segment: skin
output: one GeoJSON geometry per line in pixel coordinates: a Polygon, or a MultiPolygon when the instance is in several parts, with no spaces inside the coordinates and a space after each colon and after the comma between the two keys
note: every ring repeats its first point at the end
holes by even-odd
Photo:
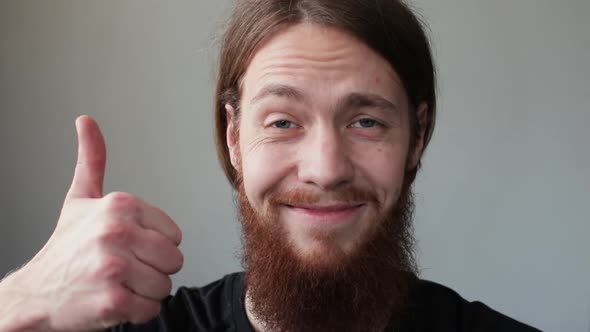
{"type": "MultiPolygon", "coordinates": [[[[302,190],[314,197],[313,202],[297,206],[283,205],[279,208],[279,220],[294,251],[303,260],[332,264],[339,253],[350,254],[376,225],[371,222],[398,201],[406,170],[415,167],[421,156],[423,147],[423,132],[419,133],[415,146],[410,147],[409,102],[398,75],[385,59],[354,37],[340,30],[307,23],[302,23],[283,29],[269,38],[259,47],[248,68],[242,83],[241,110],[239,115],[230,105],[226,105],[228,119],[227,140],[233,166],[242,172],[246,195],[253,208],[263,214],[269,206],[270,196],[293,190],[302,190]],[[340,193],[352,188],[369,192],[376,200],[354,201],[341,199],[340,193]],[[358,102],[360,95],[371,102],[358,102]]],[[[423,124],[426,119],[426,104],[418,106],[418,120],[423,124]]],[[[249,311],[249,318],[258,331],[265,330],[249,311]]]]}
{"type": "Polygon", "coordinates": [[[159,209],[130,194],[119,192],[103,195],[103,184],[106,161],[106,148],[104,139],[96,122],[88,116],[81,116],[76,122],[79,143],[78,159],[72,184],[68,192],[55,230],[48,242],[30,262],[0,283],[0,331],[86,331],[99,330],[126,321],[137,323],[146,322],[158,314],[160,310],[160,301],[170,293],[172,285],[169,275],[181,270],[183,256],[177,247],[181,240],[181,231],[171,218],[159,209]]]}
{"type": "MultiPolygon", "coordinates": [[[[406,167],[414,168],[422,154],[423,132],[418,133],[416,144],[410,149],[409,110],[408,101],[397,74],[386,61],[355,38],[338,30],[302,23],[284,30],[271,37],[260,47],[249,66],[243,82],[241,114],[236,122],[236,111],[227,105],[228,126],[227,139],[234,167],[241,169],[248,200],[257,211],[265,212],[273,195],[297,189],[314,198],[301,206],[280,206],[278,219],[295,251],[302,259],[321,258],[319,264],[332,264],[335,257],[332,253],[347,254],[353,251],[368,232],[375,227],[370,222],[397,202],[406,167]],[[369,192],[374,199],[365,201],[343,200],[342,193],[352,188],[369,192]]],[[[25,266],[0,282],[0,331],[87,331],[105,328],[124,321],[141,324],[159,313],[160,300],[169,294],[171,286],[169,275],[181,270],[183,259],[178,247],[182,234],[172,219],[161,210],[128,193],[102,194],[106,159],[106,145],[97,123],[86,115],[76,120],[79,145],[75,174],[54,232],[42,250],[25,266]]],[[[423,129],[426,118],[426,105],[418,106],[418,118],[423,129]]],[[[259,332],[264,329],[247,308],[249,319],[259,332]]]]}
{"type": "MultiPolygon", "coordinates": [[[[255,210],[264,211],[271,195],[295,189],[308,191],[318,197],[318,201],[309,205],[291,208],[285,206],[280,209],[280,218],[296,250],[305,256],[322,250],[322,238],[315,236],[318,231],[335,234],[335,244],[346,253],[352,251],[356,243],[371,227],[367,220],[393,206],[398,198],[407,167],[414,167],[421,154],[422,138],[410,152],[409,106],[407,97],[398,76],[386,60],[352,36],[338,30],[310,24],[298,24],[275,34],[257,51],[250,64],[243,81],[241,113],[239,117],[239,138],[235,133],[236,122],[230,121],[227,132],[227,141],[235,167],[241,167],[247,197],[255,210]],[[356,188],[373,193],[376,202],[353,202],[339,201],[336,193],[351,188],[356,188]],[[353,94],[375,99],[374,105],[347,104],[346,100],[353,94]]],[[[232,119],[237,113],[227,104],[227,116],[232,119]]],[[[420,113],[425,114],[425,105],[420,105],[420,113]]]]}

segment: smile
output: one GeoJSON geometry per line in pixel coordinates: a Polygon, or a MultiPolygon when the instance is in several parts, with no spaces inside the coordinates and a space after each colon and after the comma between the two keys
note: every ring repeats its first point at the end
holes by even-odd
{"type": "Polygon", "coordinates": [[[323,205],[317,204],[308,205],[304,204],[298,205],[285,205],[289,214],[293,214],[297,221],[305,222],[315,224],[342,224],[356,219],[365,205],[364,203],[353,204],[343,203],[337,203],[335,204],[327,204],[323,205]]]}

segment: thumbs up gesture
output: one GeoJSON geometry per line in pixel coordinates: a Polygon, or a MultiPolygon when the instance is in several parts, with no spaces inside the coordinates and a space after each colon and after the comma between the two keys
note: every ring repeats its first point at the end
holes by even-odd
{"type": "Polygon", "coordinates": [[[105,328],[123,322],[142,323],[159,314],[161,300],[170,293],[172,285],[169,275],[180,271],[183,261],[183,256],[177,247],[181,240],[181,231],[169,216],[159,209],[130,194],[119,192],[103,195],[103,184],[106,160],[106,149],[104,139],[96,122],[88,116],[81,116],[75,121],[78,137],[78,158],[72,184],[67,194],[56,229],[44,247],[24,268],[14,274],[19,276],[14,281],[15,287],[27,294],[27,303],[34,303],[43,325],[40,329],[54,331],[84,331],[105,328]]]}

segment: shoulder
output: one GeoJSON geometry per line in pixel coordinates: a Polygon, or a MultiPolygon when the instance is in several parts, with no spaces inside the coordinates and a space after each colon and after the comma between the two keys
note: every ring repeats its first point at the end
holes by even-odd
{"type": "Polygon", "coordinates": [[[535,329],[494,310],[486,305],[478,301],[468,301],[460,296],[457,292],[443,285],[427,280],[419,280],[404,320],[416,325],[416,331],[483,331],[490,332],[494,331],[513,332],[534,332],[539,330],[535,329]]]}
{"type": "Polygon", "coordinates": [[[236,321],[241,316],[234,312],[240,310],[235,306],[242,302],[234,300],[240,297],[243,290],[243,273],[232,273],[201,287],[179,287],[175,294],[163,300],[160,314],[151,321],[140,325],[125,324],[110,331],[129,331],[153,332],[160,331],[236,331],[236,321]]]}

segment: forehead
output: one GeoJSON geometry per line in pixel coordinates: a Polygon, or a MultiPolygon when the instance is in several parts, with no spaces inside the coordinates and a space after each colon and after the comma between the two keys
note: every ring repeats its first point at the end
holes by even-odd
{"type": "Polygon", "coordinates": [[[300,23],[283,29],[273,34],[258,48],[248,67],[242,83],[242,100],[249,103],[261,89],[270,84],[282,84],[294,87],[315,99],[331,99],[351,92],[376,94],[399,103],[405,102],[405,95],[398,75],[388,62],[364,43],[350,34],[338,29],[310,23],[300,23]]]}

